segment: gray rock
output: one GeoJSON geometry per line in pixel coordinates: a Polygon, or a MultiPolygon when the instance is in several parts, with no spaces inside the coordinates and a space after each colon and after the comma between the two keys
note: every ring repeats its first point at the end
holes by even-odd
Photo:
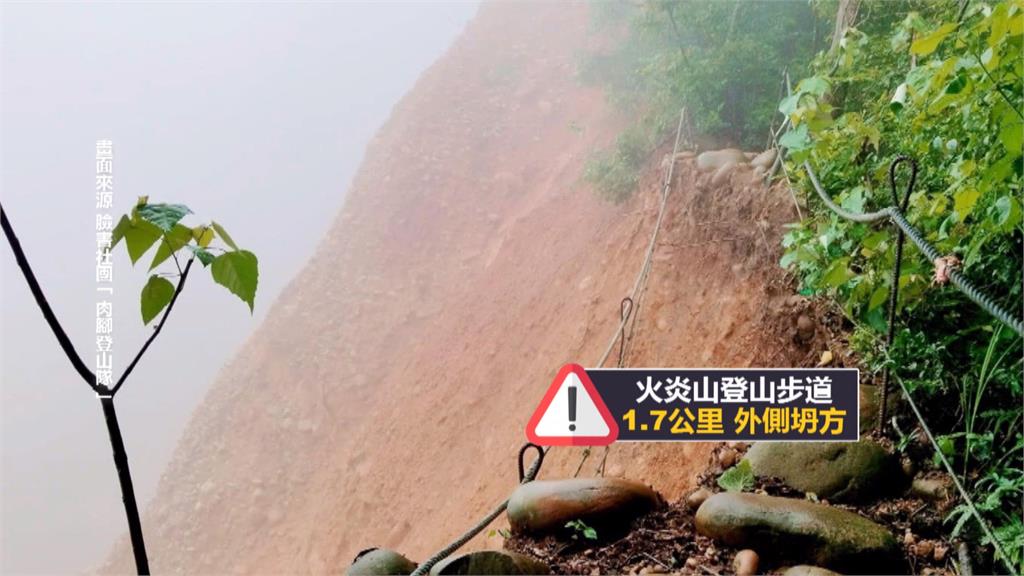
{"type": "Polygon", "coordinates": [[[519,575],[550,574],[550,570],[546,564],[524,555],[507,551],[487,550],[468,553],[440,562],[431,569],[430,574],[435,575],[519,575]]]}
{"type": "Polygon", "coordinates": [[[838,573],[821,567],[806,565],[796,565],[788,568],[781,573],[781,576],[842,576],[838,573]]]}
{"type": "Polygon", "coordinates": [[[947,499],[950,493],[949,482],[942,478],[917,478],[912,481],[910,490],[911,494],[923,499],[937,501],[942,501],[947,499]]]}
{"type": "Polygon", "coordinates": [[[887,529],[854,513],[809,501],[746,493],[728,492],[714,495],[703,504],[696,514],[695,521],[698,532],[728,546],[755,549],[760,554],[778,561],[810,562],[828,568],[856,573],[894,573],[900,569],[900,550],[896,540],[887,529]]]}
{"type": "Polygon", "coordinates": [[[390,550],[377,548],[366,551],[357,556],[353,563],[345,573],[350,576],[362,576],[407,575],[416,569],[417,564],[400,554],[390,550]]]}
{"type": "MultiPolygon", "coordinates": [[[[879,387],[871,384],[861,384],[859,388],[860,402],[860,430],[862,434],[874,430],[877,426],[878,422],[879,396],[879,387]]],[[[888,396],[887,407],[890,416],[897,405],[902,399],[898,391],[891,389],[888,396]]]]}
{"type": "Polygon", "coordinates": [[[600,537],[616,535],[626,531],[634,519],[660,506],[662,502],[660,496],[648,486],[636,482],[615,478],[588,478],[578,479],[535,481],[520,486],[511,495],[507,510],[508,518],[513,532],[535,534],[558,534],[567,535],[566,523],[579,519],[597,530],[600,537]]]}
{"type": "Polygon", "coordinates": [[[718,170],[725,165],[730,163],[737,164],[747,163],[747,157],[741,150],[729,148],[715,151],[707,151],[698,155],[696,161],[698,170],[702,172],[710,172],[718,170]]]}
{"type": "Polygon", "coordinates": [[[757,476],[776,476],[795,489],[816,494],[820,498],[845,502],[864,502],[902,489],[905,480],[896,457],[888,454],[879,444],[863,440],[858,442],[757,443],[745,454],[757,476]]]}

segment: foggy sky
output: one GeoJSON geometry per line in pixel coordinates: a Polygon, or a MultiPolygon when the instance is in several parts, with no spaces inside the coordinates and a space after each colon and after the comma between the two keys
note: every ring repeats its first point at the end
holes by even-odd
{"type": "MultiPolygon", "coordinates": [[[[114,143],[115,214],[126,212],[141,194],[152,200],[187,203],[197,215],[185,224],[218,219],[241,246],[258,254],[261,274],[255,314],[203,272],[192,276],[161,335],[116,399],[140,506],[144,507],[191,413],[220,368],[256,328],[274,298],[301,267],[336,214],[368,140],[420,73],[448,47],[477,9],[475,3],[396,3],[158,4],[4,4],[0,10],[0,174],[2,201],[53,307],[87,364],[93,366],[95,301],[94,222],[95,140],[109,137],[114,143]]],[[[79,572],[95,567],[125,530],[123,507],[99,403],[67,362],[35,305],[5,241],[0,253],[0,367],[2,572],[79,572]]],[[[115,263],[115,371],[124,367],[148,333],[141,323],[138,300],[150,257],[133,267],[119,246],[115,263]]]]}

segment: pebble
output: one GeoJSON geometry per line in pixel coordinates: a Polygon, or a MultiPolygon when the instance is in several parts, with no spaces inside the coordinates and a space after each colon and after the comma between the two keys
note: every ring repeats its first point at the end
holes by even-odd
{"type": "Polygon", "coordinates": [[[914,553],[918,556],[923,558],[927,558],[932,556],[934,552],[934,543],[928,540],[924,540],[917,543],[914,547],[914,553]]]}
{"type": "Polygon", "coordinates": [[[707,488],[701,487],[688,495],[686,499],[686,507],[692,511],[696,511],[707,499],[714,494],[707,488]]]}
{"type": "Polygon", "coordinates": [[[718,459],[720,464],[723,469],[728,469],[735,465],[738,459],[738,452],[734,449],[726,447],[719,452],[718,459]]]}
{"type": "Polygon", "coordinates": [[[813,338],[815,331],[815,324],[811,318],[805,314],[801,314],[797,319],[797,334],[802,341],[808,341],[813,338]]]}
{"type": "Polygon", "coordinates": [[[748,549],[744,549],[737,553],[733,561],[733,568],[737,576],[753,576],[758,574],[759,556],[754,550],[748,549]]]}

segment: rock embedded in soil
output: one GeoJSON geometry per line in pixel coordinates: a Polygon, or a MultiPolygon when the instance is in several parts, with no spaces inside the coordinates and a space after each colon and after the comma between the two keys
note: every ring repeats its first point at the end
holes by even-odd
{"type": "MultiPolygon", "coordinates": [[[[861,384],[859,387],[860,405],[860,430],[862,434],[872,431],[877,428],[879,412],[879,386],[868,384],[861,384]]],[[[900,394],[895,390],[890,390],[888,397],[887,408],[891,414],[901,399],[900,394]]]]}
{"type": "Polygon", "coordinates": [[[720,186],[728,181],[729,178],[736,168],[738,164],[730,162],[723,165],[714,172],[710,182],[712,186],[720,186]]]}
{"type": "Polygon", "coordinates": [[[747,157],[741,150],[730,148],[714,151],[707,151],[698,155],[696,161],[698,170],[702,172],[709,172],[716,171],[728,164],[736,164],[747,163],[747,157]]]}
{"type": "Polygon", "coordinates": [[[788,568],[781,572],[781,576],[842,576],[838,573],[821,567],[808,565],[796,565],[788,568]]]}
{"type": "Polygon", "coordinates": [[[646,485],[631,481],[615,478],[572,479],[533,481],[516,488],[509,500],[507,514],[513,532],[534,535],[549,534],[570,535],[571,531],[566,528],[567,522],[579,520],[596,529],[600,538],[620,534],[628,530],[633,520],[659,507],[662,503],[660,496],[646,485]]]}
{"type": "Polygon", "coordinates": [[[417,564],[400,554],[391,550],[377,548],[361,553],[345,573],[350,576],[359,576],[363,575],[372,576],[399,575],[407,575],[416,569],[417,564]]]}
{"type": "Polygon", "coordinates": [[[866,440],[854,443],[847,442],[809,443],[784,443],[768,442],[756,443],[746,454],[755,475],[777,477],[794,489],[813,493],[820,498],[844,502],[865,502],[896,491],[906,484],[897,458],[884,450],[879,444],[866,440]]]}
{"type": "Polygon", "coordinates": [[[946,500],[949,496],[949,488],[946,482],[941,478],[915,478],[911,483],[910,493],[915,496],[926,500],[941,501],[946,500]]]}
{"type": "Polygon", "coordinates": [[[764,170],[769,169],[775,161],[777,153],[777,149],[771,148],[759,154],[750,160],[750,164],[755,167],[758,167],[764,170]]]}
{"type": "Polygon", "coordinates": [[[798,316],[796,323],[797,333],[800,340],[806,342],[811,340],[815,333],[816,329],[814,321],[808,316],[804,314],[798,316]]]}
{"type": "Polygon", "coordinates": [[[713,492],[707,488],[701,487],[689,494],[686,498],[685,502],[688,509],[695,512],[709,497],[713,495],[713,492]]]}
{"type": "Polygon", "coordinates": [[[526,555],[502,550],[487,550],[468,553],[448,559],[437,564],[431,569],[430,574],[435,575],[518,575],[551,574],[550,569],[547,565],[526,555]]]}
{"type": "Polygon", "coordinates": [[[703,504],[696,514],[695,522],[698,533],[730,546],[740,548],[753,547],[763,556],[779,561],[809,562],[832,569],[857,573],[893,573],[900,570],[900,550],[896,540],[887,529],[854,513],[809,501],[746,493],[728,492],[714,495],[703,504]]]}

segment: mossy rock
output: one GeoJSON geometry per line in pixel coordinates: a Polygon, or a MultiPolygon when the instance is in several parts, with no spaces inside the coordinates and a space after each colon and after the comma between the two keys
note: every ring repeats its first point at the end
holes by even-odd
{"type": "Polygon", "coordinates": [[[874,442],[864,440],[857,442],[807,442],[799,443],[767,442],[755,443],[746,455],[756,475],[777,477],[793,488],[815,494],[820,498],[844,502],[866,502],[882,496],[895,493],[905,487],[906,480],[900,468],[898,459],[874,442]]]}
{"type": "Polygon", "coordinates": [[[350,576],[375,576],[398,575],[407,575],[416,569],[417,564],[400,554],[391,550],[377,548],[365,551],[359,554],[345,573],[350,576]]]}
{"type": "Polygon", "coordinates": [[[437,564],[431,569],[430,574],[435,575],[538,575],[551,573],[547,565],[528,556],[508,551],[487,550],[483,551],[472,552],[448,559],[437,564]]]}
{"type": "Polygon", "coordinates": [[[614,478],[587,478],[558,480],[534,481],[521,486],[511,495],[507,510],[508,517],[513,533],[540,535],[549,534],[572,536],[565,524],[578,520],[596,529],[600,538],[611,537],[627,532],[633,520],[660,506],[662,501],[659,495],[646,485],[632,481],[614,478]]]}
{"type": "Polygon", "coordinates": [[[836,570],[860,574],[871,573],[891,574],[902,572],[900,549],[896,539],[886,528],[854,513],[810,501],[745,493],[727,492],[714,495],[701,506],[694,519],[699,533],[730,547],[754,549],[758,554],[776,561],[806,562],[836,570]]]}

